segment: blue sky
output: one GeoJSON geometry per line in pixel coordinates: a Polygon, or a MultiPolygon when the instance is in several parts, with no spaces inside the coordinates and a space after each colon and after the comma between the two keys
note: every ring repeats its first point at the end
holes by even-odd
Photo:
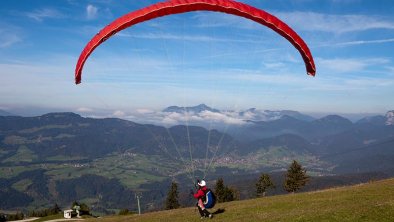
{"type": "Polygon", "coordinates": [[[19,0],[2,0],[0,7],[0,109],[20,114],[35,114],[52,111],[70,111],[90,115],[112,115],[119,116],[134,112],[143,113],[173,105],[188,106],[204,103],[217,108],[228,109],[244,109],[252,107],[274,110],[289,109],[309,113],[383,113],[394,108],[394,16],[394,1],[388,0],[375,1],[369,0],[247,0],[241,1],[273,14],[292,27],[307,43],[314,57],[317,69],[316,77],[307,76],[301,56],[285,39],[267,28],[245,19],[220,13],[200,12],[169,16],[142,23],[122,31],[97,48],[84,67],[82,84],[74,85],[74,71],[76,62],[86,43],[102,28],[121,15],[147,6],[158,1],[141,1],[137,0],[123,1],[108,0],[88,1],[66,0],[39,0],[35,1],[19,0]]]}

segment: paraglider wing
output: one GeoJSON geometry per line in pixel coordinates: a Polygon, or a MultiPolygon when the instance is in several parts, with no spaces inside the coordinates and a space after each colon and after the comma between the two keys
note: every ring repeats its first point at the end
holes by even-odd
{"type": "Polygon", "coordinates": [[[288,40],[300,53],[305,63],[307,74],[314,76],[316,71],[312,55],[308,47],[299,35],[283,22],[274,16],[262,10],[243,3],[230,0],[171,0],[168,1],[157,3],[142,9],[131,12],[117,19],[111,23],[94,36],[85,47],[78,60],[75,71],[75,83],[78,84],[81,82],[82,70],[87,59],[96,47],[118,32],[133,25],[149,20],[167,15],[176,14],[194,11],[210,11],[226,13],[246,18],[254,21],[270,28],[288,40]]]}

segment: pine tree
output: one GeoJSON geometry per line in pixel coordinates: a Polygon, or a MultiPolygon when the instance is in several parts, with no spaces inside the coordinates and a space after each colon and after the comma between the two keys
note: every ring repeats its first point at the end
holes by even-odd
{"type": "Polygon", "coordinates": [[[216,183],[215,186],[215,193],[217,200],[219,203],[232,201],[236,199],[236,195],[237,191],[235,188],[230,188],[224,185],[224,182],[222,178],[219,178],[216,183]]]}
{"type": "Polygon", "coordinates": [[[171,186],[168,192],[167,197],[165,204],[165,208],[166,210],[179,208],[180,206],[179,202],[178,201],[178,187],[177,183],[173,182],[172,182],[171,186]]]}
{"type": "Polygon", "coordinates": [[[76,201],[74,201],[71,206],[71,209],[75,210],[78,214],[79,216],[86,215],[91,215],[90,210],[90,208],[84,203],[80,203],[76,201]]]}
{"type": "Polygon", "coordinates": [[[118,213],[118,215],[127,215],[132,214],[132,212],[125,208],[126,209],[121,209],[118,213]]]}
{"type": "Polygon", "coordinates": [[[298,162],[294,160],[287,171],[284,184],[284,189],[289,192],[294,192],[302,188],[309,181],[309,177],[306,173],[306,171],[298,162]]]}
{"type": "Polygon", "coordinates": [[[275,186],[273,182],[271,180],[270,176],[267,174],[263,173],[259,178],[259,179],[256,184],[256,192],[257,196],[262,196],[264,197],[266,193],[267,189],[271,188],[275,188],[275,186]]]}
{"type": "Polygon", "coordinates": [[[215,188],[215,194],[217,198],[217,202],[221,203],[224,202],[225,190],[224,182],[222,178],[220,178],[216,181],[215,188]]]}

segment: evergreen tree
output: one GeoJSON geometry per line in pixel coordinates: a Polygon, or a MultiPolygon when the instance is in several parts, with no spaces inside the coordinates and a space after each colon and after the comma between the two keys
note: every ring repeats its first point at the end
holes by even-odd
{"type": "Polygon", "coordinates": [[[86,215],[91,215],[90,210],[90,208],[84,203],[80,203],[76,201],[75,200],[72,204],[71,209],[75,210],[79,215],[79,216],[86,215]]]}
{"type": "Polygon", "coordinates": [[[90,209],[88,205],[84,203],[82,203],[80,204],[80,208],[79,212],[80,210],[80,215],[90,215],[91,213],[90,214],[90,209]]]}
{"type": "Polygon", "coordinates": [[[51,215],[55,215],[61,212],[61,210],[60,208],[56,203],[53,207],[40,210],[34,210],[29,212],[28,215],[28,216],[33,217],[45,217],[51,215]]]}
{"type": "Polygon", "coordinates": [[[256,184],[256,192],[257,196],[262,196],[264,197],[266,193],[267,189],[271,188],[275,188],[275,186],[270,177],[268,174],[263,173],[259,178],[259,179],[256,184]]]}
{"type": "Polygon", "coordinates": [[[215,188],[215,194],[217,198],[217,202],[221,203],[224,202],[225,190],[224,182],[222,178],[220,178],[216,181],[215,188]]]}
{"type": "Polygon", "coordinates": [[[128,215],[132,214],[132,211],[130,211],[127,209],[121,209],[118,214],[119,215],[128,215]]]}
{"type": "Polygon", "coordinates": [[[232,201],[236,199],[236,195],[237,191],[233,188],[230,188],[224,185],[224,182],[222,178],[219,178],[216,183],[215,186],[215,192],[216,198],[219,203],[232,201]]]}
{"type": "Polygon", "coordinates": [[[59,207],[57,203],[55,203],[55,204],[50,210],[52,215],[57,214],[61,212],[62,212],[61,208],[59,207]]]}
{"type": "Polygon", "coordinates": [[[18,212],[15,214],[8,214],[5,218],[7,219],[4,221],[9,221],[20,220],[24,219],[24,214],[22,212],[18,212]]]}
{"type": "Polygon", "coordinates": [[[227,186],[225,186],[223,200],[223,202],[229,202],[235,200],[236,200],[236,196],[237,190],[235,188],[231,188],[227,186]]]}
{"type": "Polygon", "coordinates": [[[284,183],[284,189],[289,192],[294,192],[300,189],[304,186],[305,186],[309,179],[309,177],[306,173],[306,169],[302,168],[302,167],[298,162],[294,160],[287,171],[287,172],[284,183]]]}
{"type": "Polygon", "coordinates": [[[178,187],[177,183],[173,182],[172,183],[170,189],[168,192],[167,197],[165,204],[165,208],[166,210],[179,208],[180,206],[179,202],[178,201],[178,187]]]}

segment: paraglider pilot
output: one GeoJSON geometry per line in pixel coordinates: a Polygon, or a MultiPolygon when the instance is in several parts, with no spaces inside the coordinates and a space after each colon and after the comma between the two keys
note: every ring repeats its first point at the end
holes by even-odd
{"type": "Polygon", "coordinates": [[[198,200],[197,205],[201,218],[207,217],[212,218],[212,214],[207,210],[204,204],[203,198],[205,198],[207,191],[208,193],[208,189],[206,186],[206,182],[203,180],[199,181],[197,181],[198,188],[197,192],[193,194],[194,198],[195,198],[198,200]]]}

